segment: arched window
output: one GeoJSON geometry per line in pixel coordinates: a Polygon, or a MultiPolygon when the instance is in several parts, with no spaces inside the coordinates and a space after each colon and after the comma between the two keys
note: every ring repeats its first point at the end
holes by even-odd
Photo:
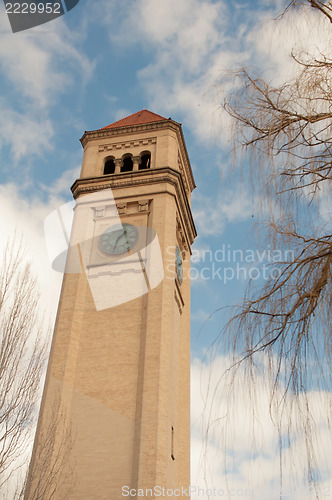
{"type": "Polygon", "coordinates": [[[122,159],[123,159],[123,164],[121,168],[121,172],[128,172],[133,170],[133,164],[132,155],[128,154],[129,155],[124,155],[122,159]]]}
{"type": "Polygon", "coordinates": [[[113,156],[105,159],[103,175],[113,174],[115,171],[115,164],[113,156]]]}
{"type": "Polygon", "coordinates": [[[146,169],[150,168],[151,164],[151,154],[149,151],[145,151],[140,154],[141,160],[139,167],[139,170],[146,169]]]}

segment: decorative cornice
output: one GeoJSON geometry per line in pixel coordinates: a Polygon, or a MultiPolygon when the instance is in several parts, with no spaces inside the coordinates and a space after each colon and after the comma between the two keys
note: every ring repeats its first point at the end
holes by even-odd
{"type": "Polygon", "coordinates": [[[139,133],[152,130],[157,130],[165,128],[170,128],[176,131],[182,127],[172,120],[166,120],[164,121],[155,122],[144,124],[132,125],[128,126],[124,126],[108,129],[103,129],[92,131],[85,131],[85,132],[80,140],[84,148],[88,141],[92,139],[108,138],[133,133],[139,133]]]}
{"type": "Polygon", "coordinates": [[[188,185],[185,170],[183,167],[182,161],[181,158],[180,153],[178,153],[178,168],[181,173],[182,174],[185,187],[188,192],[191,192],[188,187],[188,185]]]}
{"type": "Polygon", "coordinates": [[[113,190],[135,186],[143,185],[169,183],[168,184],[174,185],[181,215],[183,219],[186,230],[186,234],[188,238],[188,247],[189,249],[197,234],[186,192],[181,174],[177,171],[169,167],[116,174],[105,175],[100,177],[84,178],[77,179],[71,187],[72,192],[75,199],[81,195],[111,188],[113,190]]]}
{"type": "Polygon", "coordinates": [[[182,253],[183,250],[188,251],[188,247],[186,243],[186,239],[184,235],[184,231],[182,225],[180,216],[177,212],[176,217],[176,231],[178,244],[182,253]]]}
{"type": "Polygon", "coordinates": [[[103,152],[118,151],[122,149],[127,149],[130,147],[144,146],[148,146],[156,143],[156,137],[152,137],[152,138],[141,139],[128,141],[120,141],[107,144],[100,145],[98,146],[98,150],[99,152],[103,152]]]}

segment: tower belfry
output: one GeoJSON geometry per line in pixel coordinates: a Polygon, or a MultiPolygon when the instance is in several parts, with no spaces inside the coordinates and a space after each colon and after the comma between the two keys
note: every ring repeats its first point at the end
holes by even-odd
{"type": "Polygon", "coordinates": [[[76,202],[71,244],[64,276],[25,498],[29,500],[41,498],[68,499],[87,500],[102,499],[121,500],[129,490],[152,490],[164,487],[173,491],[190,486],[190,415],[189,410],[190,354],[190,249],[196,234],[190,207],[191,193],[195,186],[181,125],[147,110],[143,110],[98,130],[85,132],[81,140],[84,151],[81,173],[71,188],[76,202]]]}

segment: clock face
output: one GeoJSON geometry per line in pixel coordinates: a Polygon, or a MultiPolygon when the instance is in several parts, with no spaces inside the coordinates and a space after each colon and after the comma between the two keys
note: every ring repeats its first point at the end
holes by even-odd
{"type": "Polygon", "coordinates": [[[178,246],[176,246],[176,270],[178,279],[180,283],[181,284],[183,280],[183,267],[182,258],[180,250],[178,246]]]}
{"type": "Polygon", "coordinates": [[[101,250],[105,253],[109,255],[117,255],[125,253],[132,249],[136,244],[138,240],[138,231],[136,227],[132,225],[124,223],[125,224],[117,224],[106,229],[100,237],[99,242],[99,246],[101,250]]]}

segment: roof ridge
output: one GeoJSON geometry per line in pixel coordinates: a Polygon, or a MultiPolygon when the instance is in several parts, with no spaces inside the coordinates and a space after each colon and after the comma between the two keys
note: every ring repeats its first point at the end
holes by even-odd
{"type": "Polygon", "coordinates": [[[100,130],[104,130],[106,129],[132,125],[136,125],[154,122],[168,120],[162,116],[143,108],[143,109],[126,117],[125,117],[99,129],[100,130]]]}

